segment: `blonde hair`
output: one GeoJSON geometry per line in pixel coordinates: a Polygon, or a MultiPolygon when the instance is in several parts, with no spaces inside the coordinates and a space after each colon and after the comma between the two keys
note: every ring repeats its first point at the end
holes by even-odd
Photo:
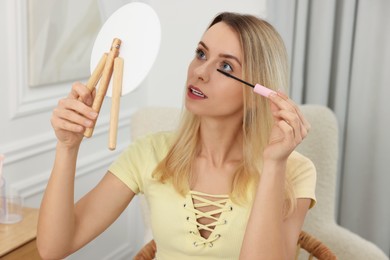
{"type": "MultiPolygon", "coordinates": [[[[243,63],[243,73],[242,78],[248,82],[259,83],[271,89],[277,90],[288,85],[288,70],[286,50],[281,37],[269,23],[252,15],[244,15],[225,12],[216,16],[208,28],[222,21],[236,31],[240,41],[244,56],[243,63]]],[[[254,191],[254,185],[258,183],[261,172],[263,151],[268,142],[273,120],[267,99],[254,93],[250,87],[244,87],[243,126],[243,159],[236,171],[233,182],[233,189],[230,195],[231,199],[237,203],[244,203],[248,201],[249,190],[254,191]]],[[[199,151],[199,134],[200,122],[199,117],[184,109],[181,122],[177,131],[177,138],[166,156],[155,169],[153,175],[157,180],[164,182],[169,180],[180,194],[184,195],[189,191],[191,182],[195,179],[192,175],[193,163],[199,151]]],[[[285,186],[286,205],[285,214],[291,213],[295,206],[295,198],[289,179],[285,186]]]]}

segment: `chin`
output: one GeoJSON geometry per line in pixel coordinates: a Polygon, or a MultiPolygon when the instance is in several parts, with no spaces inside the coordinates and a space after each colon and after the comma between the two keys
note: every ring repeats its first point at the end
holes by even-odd
{"type": "Polygon", "coordinates": [[[190,102],[192,101],[186,99],[185,102],[185,107],[187,111],[195,115],[200,116],[215,117],[222,118],[235,117],[240,116],[241,118],[243,113],[243,109],[242,107],[233,109],[234,108],[229,107],[221,108],[212,107],[203,105],[196,102],[190,102]]]}
{"type": "Polygon", "coordinates": [[[189,112],[193,113],[194,114],[198,114],[199,110],[200,110],[199,107],[194,104],[189,104],[189,103],[186,99],[185,105],[185,109],[189,112]]]}
{"type": "Polygon", "coordinates": [[[199,104],[191,104],[191,102],[187,102],[186,100],[185,105],[185,107],[187,111],[195,115],[199,116],[210,115],[210,110],[208,110],[203,106],[199,106],[199,104]]]}

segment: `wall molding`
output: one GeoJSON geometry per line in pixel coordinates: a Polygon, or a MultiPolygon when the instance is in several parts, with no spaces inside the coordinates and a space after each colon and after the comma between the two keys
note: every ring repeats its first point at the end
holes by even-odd
{"type": "Polygon", "coordinates": [[[9,95],[10,101],[10,109],[9,116],[11,120],[20,118],[43,112],[49,110],[57,104],[59,98],[66,96],[69,92],[72,83],[78,80],[87,82],[88,78],[72,79],[68,81],[51,84],[32,86],[29,83],[29,23],[28,19],[29,15],[29,0],[15,0],[6,2],[7,16],[6,40],[8,60],[12,60],[9,78],[10,80],[9,85],[11,86],[9,95]]]}
{"type": "MultiPolygon", "coordinates": [[[[25,139],[15,142],[11,145],[2,147],[3,152],[7,157],[3,165],[13,164],[21,161],[55,149],[57,140],[53,131],[49,131],[51,132],[35,136],[31,138],[25,139]]],[[[99,118],[96,127],[94,131],[94,136],[100,136],[107,133],[108,131],[110,120],[110,115],[102,115],[102,118],[99,118]]],[[[118,129],[122,129],[129,126],[130,122],[131,115],[134,113],[135,109],[130,109],[121,111],[118,125],[118,129]]]]}
{"type": "Polygon", "coordinates": [[[10,64],[11,68],[9,77],[11,86],[9,95],[10,101],[10,119],[15,119],[46,111],[53,107],[57,102],[59,98],[66,95],[69,91],[69,83],[62,83],[54,85],[39,86],[31,88],[28,83],[28,0],[16,0],[14,1],[7,1],[7,14],[9,14],[7,18],[8,23],[6,34],[8,60],[13,60],[14,62],[10,64]]]}
{"type": "MultiPolygon", "coordinates": [[[[86,176],[90,174],[96,174],[97,170],[103,168],[107,168],[112,162],[121,152],[124,149],[128,146],[128,143],[122,143],[118,145],[116,150],[111,152],[104,150],[100,152],[95,153],[83,159],[78,161],[76,173],[76,180],[82,177],[86,176]]],[[[21,195],[24,200],[29,199],[35,196],[44,192],[46,188],[51,172],[50,170],[42,174],[33,177],[16,183],[10,186],[11,190],[21,195]]]]}

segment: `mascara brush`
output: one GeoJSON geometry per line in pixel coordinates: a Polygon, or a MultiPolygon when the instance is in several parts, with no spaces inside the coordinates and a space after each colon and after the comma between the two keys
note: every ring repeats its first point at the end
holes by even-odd
{"type": "Polygon", "coordinates": [[[258,94],[263,95],[261,96],[267,97],[271,94],[277,94],[276,92],[259,84],[254,85],[240,79],[234,76],[219,69],[216,70],[228,77],[232,78],[253,88],[253,91],[258,94]]]}

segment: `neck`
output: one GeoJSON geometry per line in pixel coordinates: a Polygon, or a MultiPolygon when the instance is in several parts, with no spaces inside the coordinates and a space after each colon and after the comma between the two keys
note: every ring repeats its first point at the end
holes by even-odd
{"type": "Polygon", "coordinates": [[[208,119],[202,118],[200,128],[200,140],[201,144],[199,156],[206,159],[217,167],[222,165],[228,162],[240,160],[242,159],[242,125],[241,120],[225,121],[221,121],[214,119],[206,118],[208,119]]]}

